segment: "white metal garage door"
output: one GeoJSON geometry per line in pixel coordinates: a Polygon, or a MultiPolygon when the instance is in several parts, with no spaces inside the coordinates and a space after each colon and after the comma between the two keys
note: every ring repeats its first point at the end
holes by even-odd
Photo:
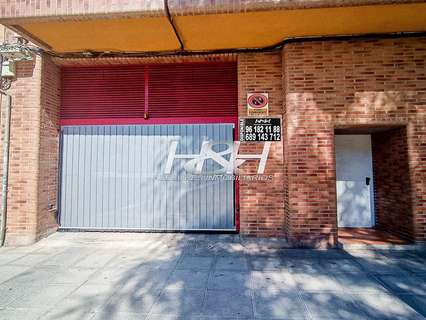
{"type": "MultiPolygon", "coordinates": [[[[166,178],[164,171],[171,142],[178,140],[177,154],[199,154],[203,140],[233,142],[233,124],[180,124],[178,125],[134,125],[112,126],[71,126],[62,128],[61,160],[60,213],[60,226],[65,229],[140,230],[231,230],[235,229],[234,216],[234,182],[228,179],[213,179],[197,178],[188,174],[183,166],[188,159],[175,160],[171,175],[166,178]]],[[[209,172],[217,168],[218,164],[208,159],[202,169],[209,172]]]]}

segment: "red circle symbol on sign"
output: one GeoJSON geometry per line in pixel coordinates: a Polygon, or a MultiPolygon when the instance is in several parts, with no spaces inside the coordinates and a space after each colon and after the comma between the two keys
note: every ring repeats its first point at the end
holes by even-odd
{"type": "Polygon", "coordinates": [[[247,100],[248,105],[253,108],[261,108],[265,107],[268,103],[268,98],[263,94],[253,94],[249,96],[247,100]]]}

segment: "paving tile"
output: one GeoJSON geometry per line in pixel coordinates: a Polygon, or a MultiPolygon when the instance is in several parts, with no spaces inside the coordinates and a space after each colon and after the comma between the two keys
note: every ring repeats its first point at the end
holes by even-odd
{"type": "Polygon", "coordinates": [[[90,314],[99,310],[107,303],[112,295],[119,289],[112,285],[93,285],[85,284],[74,291],[59,303],[55,308],[57,310],[52,310],[49,315],[49,318],[55,319],[55,314],[60,319],[59,315],[69,314],[70,319],[78,319],[78,315],[84,318],[90,314]]]}
{"type": "Polygon", "coordinates": [[[115,313],[110,314],[104,313],[95,313],[90,320],[143,320],[147,318],[147,315],[142,314],[132,313],[117,312],[115,313]]]}
{"type": "Polygon", "coordinates": [[[313,275],[311,274],[302,273],[294,275],[294,281],[296,282],[296,286],[300,291],[309,292],[339,292],[343,291],[343,289],[340,282],[331,274],[327,275],[313,275]]]}
{"type": "Polygon", "coordinates": [[[121,268],[127,268],[131,269],[141,267],[150,261],[150,260],[146,258],[146,253],[138,249],[133,249],[129,250],[124,250],[115,256],[113,260],[108,262],[107,267],[112,269],[121,268]]]}
{"type": "Polygon", "coordinates": [[[23,309],[0,309],[0,319],[3,320],[37,320],[39,319],[41,315],[45,313],[45,310],[41,309],[29,308],[25,308],[23,309]]]}
{"type": "Polygon", "coordinates": [[[321,265],[324,269],[325,270],[331,274],[342,273],[362,273],[364,272],[360,265],[353,259],[335,259],[325,260],[323,259],[319,261],[321,265]]]}
{"type": "Polygon", "coordinates": [[[391,292],[399,294],[400,293],[413,294],[422,295],[426,295],[426,277],[414,276],[415,275],[405,276],[386,275],[378,277],[391,292]]]}
{"type": "Polygon", "coordinates": [[[131,274],[127,273],[125,278],[124,278],[118,283],[123,286],[123,290],[143,292],[156,292],[163,289],[167,281],[170,277],[172,270],[162,270],[160,271],[148,269],[135,269],[131,274]]]}
{"type": "Polygon", "coordinates": [[[308,310],[309,314],[312,319],[333,319],[344,320],[346,319],[351,320],[366,319],[366,315],[362,311],[361,307],[354,303],[350,296],[337,293],[306,293],[302,294],[302,298],[308,310]]]}
{"type": "Polygon", "coordinates": [[[337,274],[333,275],[342,288],[343,291],[347,293],[385,293],[389,291],[376,279],[373,276],[364,274],[347,274],[337,274]]]}
{"type": "Polygon", "coordinates": [[[196,318],[193,316],[185,315],[175,314],[177,315],[152,314],[147,316],[146,320],[193,320],[197,319],[198,320],[200,318],[196,318]]]}
{"type": "Polygon", "coordinates": [[[399,298],[415,310],[426,318],[426,295],[421,295],[401,294],[403,295],[399,295],[399,298]]]}
{"type": "Polygon", "coordinates": [[[86,247],[81,248],[79,247],[73,247],[67,249],[64,251],[52,256],[48,259],[42,262],[40,265],[45,266],[52,266],[67,267],[72,266],[85,257],[90,254],[94,252],[94,248],[86,247]]]}
{"type": "Polygon", "coordinates": [[[72,293],[68,298],[77,298],[83,300],[87,299],[91,299],[94,297],[108,297],[115,293],[116,292],[122,287],[120,286],[115,286],[117,285],[106,283],[108,284],[93,284],[85,283],[72,293]]]}
{"type": "Polygon", "coordinates": [[[43,262],[51,257],[51,255],[42,254],[34,253],[30,253],[10,263],[10,265],[17,266],[34,266],[43,262]]]}
{"type": "Polygon", "coordinates": [[[181,269],[200,270],[210,270],[214,262],[214,258],[212,257],[208,257],[188,256],[183,256],[181,260],[179,261],[177,265],[177,269],[181,269]]]}
{"type": "Polygon", "coordinates": [[[344,252],[349,256],[352,258],[369,259],[380,259],[387,258],[383,250],[367,249],[345,249],[344,252]]]}
{"type": "Polygon", "coordinates": [[[356,259],[356,260],[366,272],[373,274],[382,275],[387,275],[391,274],[398,275],[406,274],[408,272],[401,267],[400,260],[396,259],[382,258],[383,259],[367,258],[356,259]]]}
{"type": "Polygon", "coordinates": [[[293,273],[298,273],[316,275],[329,274],[328,270],[324,269],[324,268],[320,262],[320,259],[313,259],[302,258],[298,259],[285,259],[283,262],[283,268],[293,273]]]}
{"type": "Polygon", "coordinates": [[[28,254],[35,253],[37,252],[39,248],[38,248],[37,244],[33,244],[35,245],[22,246],[16,247],[8,247],[8,254],[19,255],[24,255],[28,254]]]}
{"type": "MultiPolygon", "coordinates": [[[[184,318],[186,319],[183,320],[254,320],[254,318],[246,315],[244,317],[234,316],[235,317],[229,316],[208,316],[202,315],[200,316],[196,315],[194,316],[190,316],[189,319],[184,318]]],[[[270,319],[255,319],[258,320],[272,320],[270,319]]],[[[158,320],[160,319],[155,319],[158,320]]],[[[169,319],[164,319],[167,320],[169,319]]]]}
{"type": "Polygon", "coordinates": [[[163,243],[160,240],[156,242],[155,241],[145,242],[141,246],[129,247],[125,244],[123,246],[124,249],[121,254],[136,258],[146,262],[156,261],[163,260],[172,260],[177,258],[180,254],[182,250],[178,245],[163,243]]]}
{"type": "Polygon", "coordinates": [[[302,249],[284,249],[279,252],[280,255],[285,259],[300,259],[319,258],[319,254],[316,250],[302,249]]]}
{"type": "Polygon", "coordinates": [[[222,271],[214,271],[210,276],[208,280],[208,284],[207,285],[208,289],[213,289],[217,290],[226,289],[234,289],[243,292],[248,289],[252,288],[251,278],[251,274],[248,272],[223,271],[222,271]]]}
{"type": "Polygon", "coordinates": [[[5,252],[0,254],[0,266],[8,264],[20,258],[24,257],[27,253],[17,254],[19,253],[13,253],[13,251],[9,250],[5,252]]]}
{"type": "Polygon", "coordinates": [[[243,271],[247,271],[248,269],[248,262],[246,258],[241,256],[230,256],[226,257],[220,257],[218,258],[214,267],[215,270],[226,270],[243,271]]]}
{"type": "Polygon", "coordinates": [[[28,267],[22,266],[2,265],[4,266],[0,266],[0,283],[2,283],[13,278],[14,277],[28,270],[28,267]]]}
{"type": "Polygon", "coordinates": [[[415,255],[418,259],[426,260],[426,250],[424,249],[419,249],[421,250],[416,250],[414,251],[415,255]]]}
{"type": "Polygon", "coordinates": [[[81,284],[85,282],[94,274],[96,270],[81,268],[73,267],[71,268],[56,268],[52,278],[51,278],[49,283],[54,284],[81,284]]]}
{"type": "Polygon", "coordinates": [[[228,245],[217,243],[196,243],[185,247],[182,252],[184,256],[199,257],[216,257],[222,255],[226,255],[234,252],[233,247],[232,249],[233,244],[226,244],[228,245]]]}
{"type": "Polygon", "coordinates": [[[298,293],[296,292],[282,292],[264,291],[254,294],[254,311],[256,319],[308,319],[308,314],[307,309],[298,293]]]}
{"type": "Polygon", "coordinates": [[[25,294],[25,293],[28,289],[28,287],[24,285],[18,286],[10,286],[3,284],[4,285],[0,285],[0,308],[2,308],[6,307],[15,300],[21,296],[25,294]]]}
{"type": "Polygon", "coordinates": [[[279,252],[279,255],[286,259],[326,259],[324,260],[337,259],[348,258],[348,254],[345,251],[337,249],[323,250],[299,249],[284,249],[279,252]]]}
{"type": "Polygon", "coordinates": [[[164,290],[158,298],[153,306],[150,311],[150,314],[167,315],[172,315],[189,316],[195,314],[201,314],[204,298],[205,290],[200,290],[186,289],[182,287],[179,288],[175,287],[176,288],[168,289],[164,290]]]}
{"type": "Polygon", "coordinates": [[[23,295],[20,296],[10,303],[7,307],[18,308],[36,308],[41,306],[45,307],[54,305],[72,293],[72,292],[78,288],[76,286],[54,285],[49,285],[42,287],[30,287],[25,290],[23,295]]]}
{"type": "Polygon", "coordinates": [[[284,269],[285,265],[284,261],[278,256],[250,256],[252,257],[248,257],[249,265],[252,270],[263,271],[269,271],[280,270],[284,269]]]}
{"type": "Polygon", "coordinates": [[[237,317],[243,319],[250,318],[254,318],[252,299],[250,294],[242,292],[238,290],[207,290],[206,296],[202,311],[204,316],[225,317],[237,317]]]}
{"type": "Polygon", "coordinates": [[[417,259],[421,257],[420,252],[413,250],[381,250],[380,253],[385,257],[391,259],[398,259],[402,261],[402,260],[411,259],[417,259]]]}
{"type": "Polygon", "coordinates": [[[179,260],[180,259],[174,258],[170,259],[161,259],[150,261],[145,261],[141,266],[141,268],[144,268],[153,270],[157,270],[158,272],[169,271],[176,268],[179,260]]]}
{"type": "MultiPolygon", "coordinates": [[[[36,286],[41,287],[50,283],[54,277],[57,271],[56,268],[42,268],[36,267],[38,268],[28,268],[14,277],[3,283],[4,284],[12,287],[29,286],[36,286]]],[[[19,268],[21,267],[15,266],[13,268],[19,268]]],[[[20,268],[26,268],[25,266],[20,268]]]]}
{"type": "Polygon", "coordinates": [[[46,313],[41,316],[38,320],[91,320],[95,314],[87,310],[79,308],[70,308],[66,306],[57,306],[59,307],[53,309],[46,313]]]}
{"type": "Polygon", "coordinates": [[[426,274],[426,259],[414,258],[409,259],[405,258],[407,259],[401,259],[400,264],[401,268],[408,271],[408,272],[424,276],[425,278],[426,274]]]}
{"type": "Polygon", "coordinates": [[[167,282],[167,285],[175,285],[177,284],[182,286],[187,289],[205,289],[207,285],[207,281],[209,276],[209,271],[205,270],[187,270],[185,269],[181,270],[178,269],[173,271],[167,282]]]}
{"type": "Polygon", "coordinates": [[[297,288],[296,281],[293,274],[285,271],[252,271],[251,274],[251,280],[253,289],[261,292],[265,291],[282,292],[297,292],[297,288]]]}
{"type": "Polygon", "coordinates": [[[57,267],[35,267],[31,268],[27,267],[14,266],[17,272],[21,268],[22,272],[18,274],[14,277],[4,282],[5,285],[18,287],[23,285],[28,286],[40,286],[51,284],[80,284],[87,280],[90,274],[94,273],[94,270],[89,270],[74,268],[69,269],[57,267]]]}
{"type": "MultiPolygon", "coordinates": [[[[344,250],[337,248],[333,248],[335,249],[327,249],[311,250],[307,250],[315,252],[317,258],[325,260],[349,259],[353,258],[344,250]]],[[[300,250],[304,250],[306,249],[302,249],[300,250]]]]}
{"type": "Polygon", "coordinates": [[[110,315],[118,313],[135,313],[147,316],[150,310],[154,304],[160,292],[150,291],[145,291],[141,292],[135,291],[119,291],[114,293],[106,304],[105,306],[101,307],[98,312],[106,315],[110,315]]]}
{"type": "Polygon", "coordinates": [[[78,268],[95,268],[95,269],[104,267],[106,264],[116,257],[119,253],[120,252],[101,252],[97,251],[95,252],[90,254],[85,257],[81,260],[78,261],[74,266],[78,268]]]}
{"type": "Polygon", "coordinates": [[[122,284],[133,284],[137,282],[143,281],[147,279],[152,275],[154,275],[154,271],[141,268],[128,269],[126,268],[115,268],[117,269],[110,268],[107,268],[96,271],[91,277],[90,276],[87,282],[93,284],[97,283],[100,284],[107,284],[111,283],[122,284]]]}
{"type": "Polygon", "coordinates": [[[87,281],[88,283],[93,284],[98,284],[119,283],[125,283],[129,281],[135,277],[135,272],[126,268],[107,268],[92,274],[87,281]]]}
{"type": "MultiPolygon", "coordinates": [[[[67,249],[66,245],[65,247],[61,246],[62,247],[41,246],[39,246],[30,253],[37,254],[52,255],[56,255],[65,251],[67,249]]],[[[43,238],[42,240],[39,241],[43,241],[43,238]]],[[[34,244],[37,245],[38,243],[34,244]]]]}
{"type": "Polygon", "coordinates": [[[362,308],[363,312],[367,314],[370,319],[397,320],[424,320],[424,318],[411,307],[405,303],[397,297],[389,294],[374,294],[367,293],[363,294],[352,295],[356,304],[362,308]]]}

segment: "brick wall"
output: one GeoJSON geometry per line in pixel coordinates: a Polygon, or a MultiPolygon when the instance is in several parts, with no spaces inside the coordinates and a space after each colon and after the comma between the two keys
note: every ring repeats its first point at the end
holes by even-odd
{"type": "Polygon", "coordinates": [[[426,149],[426,77],[426,37],[392,39],[337,41],[321,41],[287,44],[283,50],[285,84],[284,89],[286,109],[286,148],[285,152],[287,161],[289,202],[286,223],[286,227],[289,239],[295,244],[331,246],[336,245],[337,235],[335,178],[335,163],[333,143],[335,128],[378,127],[393,125],[407,125],[407,136],[410,179],[415,230],[415,238],[418,242],[426,240],[426,149]]]}
{"type": "MultiPolygon", "coordinates": [[[[240,230],[242,234],[261,236],[284,236],[284,202],[283,195],[284,189],[283,178],[284,174],[283,165],[283,152],[282,143],[273,143],[270,150],[269,156],[264,174],[271,177],[271,181],[240,181],[240,230]]],[[[261,53],[257,54],[241,54],[238,59],[239,109],[239,116],[247,116],[247,92],[269,92],[269,112],[271,116],[282,116],[283,112],[282,79],[282,72],[281,55],[277,53],[261,53]]],[[[255,143],[245,143],[241,146],[240,153],[251,153],[260,154],[263,149],[263,144],[255,143]]],[[[241,167],[241,176],[257,174],[258,161],[249,161],[241,167]]]]}
{"type": "MultiPolygon", "coordinates": [[[[59,102],[57,97],[58,89],[59,74],[48,58],[36,56],[33,61],[17,63],[17,79],[13,84],[9,92],[12,96],[12,105],[9,182],[6,243],[6,245],[23,245],[31,243],[55,229],[55,225],[52,212],[47,212],[48,202],[56,206],[57,144],[57,132],[58,124],[57,117],[59,102]]],[[[2,111],[4,108],[4,103],[2,103],[2,111]]]]}
{"type": "Polygon", "coordinates": [[[376,224],[377,228],[387,231],[408,240],[413,240],[414,234],[412,205],[409,166],[407,139],[407,132],[405,127],[372,134],[373,169],[374,175],[375,197],[375,210],[376,224]]]}
{"type": "MultiPolygon", "coordinates": [[[[240,181],[240,229],[242,234],[262,236],[286,236],[294,245],[334,246],[337,242],[334,141],[334,129],[339,128],[377,128],[393,126],[405,127],[408,165],[404,170],[409,174],[407,180],[412,198],[404,200],[406,205],[412,204],[413,238],[418,242],[426,240],[426,137],[426,38],[402,38],[398,39],[335,41],[317,41],[287,44],[281,52],[240,54],[238,58],[239,116],[246,116],[246,92],[268,92],[270,97],[270,115],[284,115],[284,143],[273,143],[265,173],[272,176],[272,181],[240,181]]],[[[8,232],[7,239],[9,244],[30,243],[56,229],[55,215],[57,183],[59,86],[60,70],[47,58],[38,58],[33,62],[19,63],[17,80],[10,91],[13,96],[11,162],[8,232]]],[[[401,148],[402,140],[388,135],[385,143],[376,136],[374,149],[401,148]]],[[[241,148],[241,153],[261,153],[263,145],[250,142],[241,148]]],[[[256,173],[258,162],[250,161],[242,166],[241,175],[252,175],[256,173]]],[[[384,171],[392,161],[382,162],[384,171]]],[[[375,163],[376,173],[379,162],[377,156],[375,163]]],[[[406,233],[410,222],[404,222],[406,233]]]]}
{"type": "Polygon", "coordinates": [[[59,117],[60,95],[60,68],[53,63],[50,58],[45,57],[42,62],[41,96],[40,99],[40,129],[39,171],[38,192],[39,197],[38,208],[37,233],[37,238],[41,238],[53,232],[57,229],[57,218],[56,220],[57,208],[58,177],[59,151],[59,117]]]}
{"type": "Polygon", "coordinates": [[[24,3],[17,1],[0,0],[0,14],[3,19],[8,18],[31,17],[33,22],[36,18],[48,17],[51,19],[60,19],[61,17],[74,16],[95,15],[99,17],[111,17],[112,13],[120,17],[126,17],[131,15],[148,16],[153,16],[164,15],[164,1],[160,0],[140,1],[142,0],[126,1],[119,0],[114,2],[97,0],[82,1],[72,0],[65,2],[60,1],[54,2],[47,0],[40,0],[36,3],[24,3]]]}
{"type": "Polygon", "coordinates": [[[14,82],[9,92],[12,96],[12,107],[10,137],[10,159],[8,203],[6,245],[22,245],[31,243],[36,240],[37,210],[37,205],[38,201],[37,194],[38,177],[39,119],[40,82],[41,76],[41,59],[38,57],[33,61],[18,63],[16,69],[18,80],[14,82]]]}

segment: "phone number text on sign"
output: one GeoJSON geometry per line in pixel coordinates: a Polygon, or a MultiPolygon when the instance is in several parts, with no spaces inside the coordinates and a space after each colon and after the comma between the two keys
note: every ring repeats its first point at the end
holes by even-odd
{"type": "Polygon", "coordinates": [[[281,141],[281,118],[239,118],[239,140],[241,141],[252,142],[281,141]]]}

